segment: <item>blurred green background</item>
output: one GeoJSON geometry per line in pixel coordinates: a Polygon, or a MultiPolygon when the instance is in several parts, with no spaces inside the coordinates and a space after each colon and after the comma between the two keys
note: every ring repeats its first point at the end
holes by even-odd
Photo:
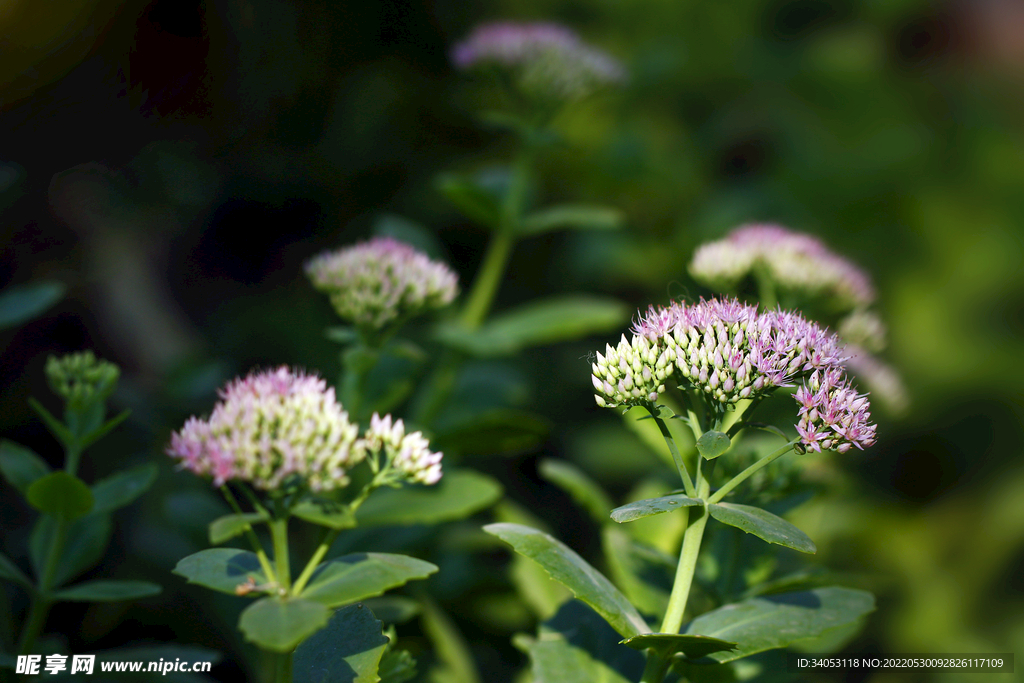
{"type": "MultiPolygon", "coordinates": [[[[879,412],[878,446],[834,460],[845,474],[799,514],[805,529],[819,541],[821,564],[870,578],[880,607],[850,651],[895,653],[1024,652],[1024,405],[1024,6],[1013,0],[732,0],[521,0],[517,2],[289,2],[269,0],[64,0],[44,12],[27,0],[0,4],[0,205],[3,229],[0,285],[53,277],[69,284],[69,295],[48,316],[3,337],[0,429],[55,461],[60,454],[25,406],[28,395],[48,397],[41,375],[46,354],[88,347],[125,367],[117,402],[133,409],[131,426],[86,464],[93,478],[133,461],[160,460],[166,474],[135,512],[119,517],[114,549],[99,574],[149,577],[167,586],[164,595],[133,606],[60,607],[48,630],[66,629],[73,652],[89,652],[137,639],[198,643],[226,650],[229,662],[214,670],[224,681],[238,672],[233,618],[201,616],[231,612],[167,573],[177,558],[201,546],[205,522],[217,514],[202,484],[172,470],[161,452],[170,432],[190,413],[209,411],[218,383],[257,364],[291,363],[338,375],[337,349],[321,333],[333,321],[329,305],[305,282],[300,265],[315,252],[365,237],[380,214],[400,214],[432,229],[465,282],[470,281],[488,238],[445,203],[432,182],[439,171],[481,169],[508,156],[509,140],[474,122],[474,91],[448,64],[448,47],[480,21],[501,19],[562,21],[628,65],[629,84],[574,107],[557,121],[566,141],[542,158],[541,198],[603,203],[624,210],[628,225],[622,232],[557,234],[521,243],[499,293],[498,309],[544,294],[576,291],[616,296],[634,308],[705,294],[685,273],[693,248],[745,221],[774,221],[818,235],[873,274],[892,336],[887,358],[904,376],[913,402],[900,420],[879,412]]],[[[501,477],[509,494],[540,517],[561,516],[569,500],[541,485],[535,467],[539,455],[605,463],[591,472],[622,494],[633,462],[650,462],[613,412],[594,408],[586,356],[612,338],[546,348],[480,370],[555,424],[549,440],[538,449],[479,466],[501,477]]],[[[524,659],[508,645],[509,632],[529,627],[481,608],[456,616],[488,681],[509,680],[524,659]]],[[[30,513],[1,497],[4,553],[21,553],[30,513]]],[[[569,514],[554,524],[560,536],[582,551],[595,548],[595,535],[569,514]]],[[[971,676],[877,673],[869,681],[968,680],[971,676]]]]}

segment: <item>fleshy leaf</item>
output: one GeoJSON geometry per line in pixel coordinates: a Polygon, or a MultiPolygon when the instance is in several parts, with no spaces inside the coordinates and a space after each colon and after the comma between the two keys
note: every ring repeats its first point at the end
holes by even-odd
{"type": "Polygon", "coordinates": [[[674,494],[657,498],[636,501],[614,509],[611,513],[611,519],[619,523],[623,523],[692,506],[699,506],[703,504],[701,500],[690,498],[682,494],[674,494]]]}
{"type": "Polygon", "coordinates": [[[359,602],[370,609],[379,620],[386,624],[392,624],[405,623],[419,614],[421,610],[420,602],[410,598],[398,595],[391,595],[364,599],[359,602]]]}
{"type": "Polygon", "coordinates": [[[620,643],[637,650],[654,649],[661,657],[665,658],[680,654],[691,659],[701,658],[715,652],[720,652],[735,649],[738,644],[706,636],[662,633],[648,633],[625,639],[620,643]]]}
{"type": "Polygon", "coordinates": [[[470,647],[456,625],[448,615],[430,599],[426,598],[422,601],[423,611],[421,623],[424,634],[428,637],[433,647],[437,663],[430,673],[429,680],[433,683],[481,683],[470,647]]]}
{"type": "Polygon", "coordinates": [[[50,473],[52,468],[39,456],[29,449],[7,439],[0,441],[0,471],[8,482],[24,495],[29,486],[37,480],[50,473]]]}
{"type": "Polygon", "coordinates": [[[500,222],[501,212],[498,197],[492,192],[482,187],[477,183],[465,177],[454,174],[440,174],[437,179],[436,184],[441,193],[457,208],[467,217],[489,228],[496,228],[500,222]]]}
{"type": "Polygon", "coordinates": [[[351,605],[334,613],[326,627],[317,632],[299,645],[294,654],[293,673],[294,683],[374,683],[378,682],[378,667],[389,640],[382,633],[382,625],[364,605],[351,605]]]}
{"type": "Polygon", "coordinates": [[[26,500],[34,507],[44,513],[69,520],[78,518],[90,512],[95,504],[91,490],[82,480],[64,471],[57,471],[38,479],[25,490],[26,500]]]}
{"type": "Polygon", "coordinates": [[[808,591],[753,598],[724,606],[699,616],[689,623],[684,630],[685,634],[702,635],[738,643],[736,650],[709,654],[711,660],[722,663],[771,649],[781,648],[800,640],[817,637],[833,629],[845,626],[873,611],[875,607],[873,595],[864,591],[837,587],[828,587],[808,591]]]}
{"type": "Polygon", "coordinates": [[[17,326],[39,316],[63,297],[65,292],[65,287],[62,283],[51,281],[44,281],[19,285],[9,287],[0,293],[0,330],[17,326]]]}
{"type": "Polygon", "coordinates": [[[550,231],[564,228],[582,230],[616,230],[624,224],[624,216],[621,211],[607,207],[565,204],[559,205],[536,211],[525,218],[520,225],[520,234],[524,236],[541,234],[550,231]]]}
{"type": "Polygon", "coordinates": [[[712,517],[723,523],[740,529],[771,543],[782,545],[806,553],[816,553],[816,547],[813,541],[797,527],[780,517],[758,507],[727,503],[719,503],[708,506],[712,517]]]}
{"type": "Polygon", "coordinates": [[[609,512],[612,507],[611,501],[599,485],[587,476],[584,472],[574,465],[563,460],[545,459],[540,464],[538,469],[543,478],[555,484],[570,494],[575,501],[591,514],[596,522],[603,524],[607,522],[609,512]]]}
{"type": "Polygon", "coordinates": [[[148,489],[156,479],[158,469],[154,463],[149,463],[131,469],[119,472],[98,482],[91,488],[95,502],[93,512],[109,512],[128,505],[148,489]]]}
{"type": "Polygon", "coordinates": [[[625,683],[638,680],[643,668],[643,658],[639,653],[619,646],[620,636],[591,609],[577,601],[568,601],[554,617],[541,625],[537,638],[518,636],[513,643],[530,656],[533,683],[625,683]]]}
{"type": "Polygon", "coordinates": [[[404,555],[381,553],[358,553],[337,558],[325,563],[318,568],[301,595],[304,599],[315,601],[330,607],[336,607],[353,603],[366,598],[383,594],[387,590],[403,585],[411,580],[423,579],[438,571],[438,567],[430,563],[404,555]]]}
{"type": "Polygon", "coordinates": [[[729,436],[725,433],[711,430],[704,433],[696,442],[696,447],[701,456],[707,460],[711,460],[720,456],[728,451],[731,444],[729,436]]]}
{"type": "Polygon", "coordinates": [[[4,554],[0,553],[0,579],[4,579],[13,581],[27,588],[32,588],[32,583],[30,580],[14,562],[4,554]]]}
{"type": "Polygon", "coordinates": [[[502,496],[502,488],[495,480],[485,475],[469,470],[453,470],[445,472],[438,484],[427,487],[404,487],[400,489],[386,489],[375,491],[358,510],[356,516],[359,526],[434,524],[464,518],[491,505],[502,496]]]}
{"type": "MultiPolygon", "coordinates": [[[[95,565],[101,558],[106,548],[112,533],[112,525],[111,516],[106,513],[93,513],[73,521],[67,530],[65,546],[54,577],[54,586],[60,586],[70,579],[95,565]]],[[[30,557],[37,575],[41,575],[46,554],[57,526],[56,518],[49,516],[41,516],[33,529],[29,543],[30,557]]]]}
{"type": "Polygon", "coordinates": [[[239,620],[239,627],[247,639],[263,649],[282,653],[291,651],[298,644],[325,626],[331,615],[330,610],[322,604],[298,598],[283,599],[275,597],[265,597],[248,606],[242,613],[239,620]]]}
{"type": "Polygon", "coordinates": [[[589,605],[603,617],[614,629],[627,638],[649,631],[646,623],[636,609],[608,579],[567,546],[545,533],[519,524],[499,523],[485,526],[484,530],[510,544],[519,553],[533,560],[545,568],[551,576],[571,590],[578,599],[589,605]]]}
{"type": "Polygon", "coordinates": [[[215,548],[201,551],[188,556],[178,562],[172,573],[186,578],[188,582],[198,584],[217,591],[234,595],[239,585],[248,583],[265,584],[267,579],[262,570],[257,556],[251,552],[228,548],[215,548]]]}
{"type": "Polygon", "coordinates": [[[222,516],[209,524],[208,534],[210,543],[216,546],[243,533],[254,524],[266,520],[268,515],[260,513],[242,513],[222,516]]]}
{"type": "Polygon", "coordinates": [[[579,339],[595,334],[614,331],[628,318],[628,310],[622,302],[614,299],[580,295],[567,295],[533,302],[494,316],[480,329],[471,331],[459,326],[441,327],[438,332],[442,342],[478,357],[490,357],[512,355],[525,348],[579,339]]]}
{"type": "Polygon", "coordinates": [[[606,525],[602,531],[604,555],[612,577],[630,601],[644,614],[660,617],[665,613],[676,569],[676,558],[639,542],[632,538],[626,528],[615,525],[606,525]]]}
{"type": "Polygon", "coordinates": [[[58,591],[53,597],[59,601],[98,602],[109,602],[133,600],[159,594],[162,590],[161,586],[150,582],[142,581],[126,581],[99,580],[86,582],[58,591]]]}
{"type": "Polygon", "coordinates": [[[306,500],[295,506],[291,511],[293,515],[311,523],[337,530],[356,527],[356,520],[349,506],[330,501],[322,500],[306,500]]]}

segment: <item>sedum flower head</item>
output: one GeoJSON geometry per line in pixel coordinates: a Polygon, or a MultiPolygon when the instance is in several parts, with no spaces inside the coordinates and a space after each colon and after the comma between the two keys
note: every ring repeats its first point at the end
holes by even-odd
{"type": "Polygon", "coordinates": [[[380,329],[392,321],[451,304],[458,292],[458,278],[445,264],[432,260],[409,245],[384,236],[339,250],[322,253],[306,263],[306,273],[316,288],[328,294],[335,309],[341,317],[363,327],[380,329]]]}
{"type": "Polygon", "coordinates": [[[248,481],[258,489],[273,491],[293,476],[302,478],[312,491],[325,491],[345,486],[348,482],[346,472],[366,457],[365,443],[358,438],[358,427],[349,421],[347,414],[321,378],[282,366],[275,370],[252,373],[229,383],[219,392],[221,398],[208,419],[190,418],[179,432],[173,433],[167,453],[178,460],[181,466],[200,475],[211,476],[217,486],[232,480],[248,481]]]}
{"type": "Polygon", "coordinates": [[[441,467],[442,453],[429,451],[429,443],[420,431],[406,434],[402,419],[392,420],[391,414],[381,418],[375,412],[371,418],[371,424],[364,437],[368,448],[375,451],[384,450],[393,467],[401,473],[407,481],[433,485],[438,482],[442,475],[441,467]]]}
{"type": "Polygon", "coordinates": [[[453,65],[462,70],[491,65],[509,72],[518,85],[526,92],[563,99],[574,99],[588,95],[602,85],[619,83],[625,80],[626,72],[620,63],[604,52],[587,45],[570,29],[556,24],[499,22],[480,25],[464,40],[455,45],[451,54],[453,65]]]}
{"type": "Polygon", "coordinates": [[[712,299],[691,305],[676,303],[668,307],[652,308],[634,326],[632,340],[623,339],[616,348],[609,347],[592,367],[597,404],[603,407],[649,405],[655,401],[669,379],[703,392],[710,400],[723,404],[762,397],[777,389],[803,380],[797,400],[813,409],[827,399],[832,402],[827,423],[820,421],[818,412],[808,416],[800,437],[808,448],[837,448],[845,444],[861,447],[874,443],[874,427],[867,424],[867,398],[854,394],[843,374],[844,351],[838,337],[796,313],[778,310],[763,311],[734,299],[712,299]],[[812,380],[817,383],[812,404],[800,400],[812,380]],[[839,406],[840,398],[845,402],[847,413],[839,406]],[[838,397],[828,398],[834,389],[838,397]]]}
{"type": "Polygon", "coordinates": [[[100,401],[105,401],[115,389],[119,378],[120,371],[117,365],[96,358],[91,350],[69,354],[61,357],[49,356],[45,368],[45,373],[51,389],[64,400],[69,407],[80,409],[100,401]]]}
{"type": "Polygon", "coordinates": [[[869,305],[875,298],[875,292],[869,276],[853,263],[829,250],[820,240],[810,235],[791,231],[778,225],[751,224],[738,227],[721,240],[704,244],[695,251],[689,270],[694,278],[716,289],[733,289],[747,276],[759,270],[783,289],[831,299],[842,309],[869,305]]]}
{"type": "Polygon", "coordinates": [[[875,443],[876,424],[870,423],[869,403],[866,395],[860,395],[854,390],[840,368],[832,368],[824,371],[815,371],[807,381],[797,389],[794,397],[800,405],[798,422],[796,428],[804,446],[810,450],[833,449],[844,453],[854,446],[860,449],[875,443]]]}

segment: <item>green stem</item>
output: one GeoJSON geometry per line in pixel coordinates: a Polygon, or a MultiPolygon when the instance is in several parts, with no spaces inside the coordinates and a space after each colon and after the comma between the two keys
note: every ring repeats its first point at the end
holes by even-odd
{"type": "Polygon", "coordinates": [[[269,524],[271,531],[278,586],[286,591],[290,591],[291,585],[287,530],[287,516],[271,520],[269,524]]]}
{"type": "MultiPolygon", "coordinates": [[[[251,525],[247,524],[245,528],[246,535],[253,549],[259,560],[261,566],[268,581],[272,582],[276,582],[276,575],[261,543],[251,525]]],[[[221,492],[235,513],[240,515],[244,514],[234,496],[225,484],[220,487],[221,492]]]]}
{"type": "Polygon", "coordinates": [[[776,307],[778,303],[775,284],[766,268],[762,266],[759,266],[754,268],[754,274],[758,289],[759,300],[763,309],[772,309],[776,307]]]}
{"type": "Polygon", "coordinates": [[[60,558],[63,553],[69,522],[63,518],[59,518],[48,548],[43,570],[31,599],[31,605],[18,650],[22,654],[28,654],[44,627],[52,602],[51,592],[60,558]]]}
{"type": "Polygon", "coordinates": [[[281,653],[275,656],[275,672],[274,683],[292,683],[292,674],[293,652],[281,653]]]}
{"type": "Polygon", "coordinates": [[[322,540],[299,576],[293,585],[292,592],[295,595],[300,595],[320,562],[333,544],[339,534],[339,530],[327,530],[322,540]]]}
{"type": "Polygon", "coordinates": [[[670,659],[657,655],[654,649],[649,649],[647,652],[647,662],[639,683],[662,683],[669,667],[670,659]]]}
{"type": "MultiPolygon", "coordinates": [[[[682,623],[696,567],[697,560],[705,528],[709,516],[706,506],[691,509],[696,513],[696,518],[689,518],[680,553],[680,557],[666,614],[661,627],[661,633],[679,633],[682,623]]],[[[702,479],[698,484],[698,497],[703,499],[708,493],[708,483],[702,479]]]]}
{"type": "Polygon", "coordinates": [[[79,441],[76,437],[75,442],[66,446],[66,451],[65,470],[68,474],[75,475],[81,458],[82,450],[79,444],[79,441]]]}
{"type": "Polygon", "coordinates": [[[710,505],[720,501],[741,483],[758,471],[791,450],[798,441],[798,439],[794,439],[776,451],[764,457],[741,472],[734,477],[707,500],[710,505]]]}
{"type": "Polygon", "coordinates": [[[685,491],[689,497],[695,497],[696,491],[688,473],[684,462],[675,442],[674,438],[670,432],[665,421],[658,416],[656,410],[652,407],[648,407],[648,411],[658,426],[664,439],[665,439],[683,483],[685,491]]]}

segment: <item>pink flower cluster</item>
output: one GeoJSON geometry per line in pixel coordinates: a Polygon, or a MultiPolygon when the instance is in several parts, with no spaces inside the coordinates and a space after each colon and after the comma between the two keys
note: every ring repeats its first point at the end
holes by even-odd
{"type": "MultiPolygon", "coordinates": [[[[210,476],[217,487],[231,480],[247,481],[260,490],[274,491],[293,478],[298,478],[313,491],[329,491],[349,484],[347,472],[366,458],[368,451],[379,451],[382,447],[373,436],[359,438],[359,430],[321,378],[282,366],[275,370],[256,372],[230,382],[219,393],[221,399],[208,419],[190,417],[181,430],[173,434],[167,453],[179,461],[181,467],[203,476],[210,476]]],[[[402,452],[409,452],[406,461],[394,464],[407,480],[434,483],[440,478],[440,452],[422,456],[427,444],[419,433],[397,436],[402,452]]]]}
{"type": "Polygon", "coordinates": [[[874,443],[874,425],[870,424],[867,399],[856,394],[847,384],[842,366],[845,359],[839,338],[794,312],[774,310],[763,311],[734,299],[713,299],[690,305],[676,303],[666,308],[652,308],[634,325],[632,341],[624,338],[616,348],[608,347],[592,366],[597,403],[604,407],[653,404],[668,378],[694,387],[713,400],[723,404],[760,397],[801,380],[801,437],[807,447],[816,450],[825,447],[843,451],[854,445],[860,448],[874,443]],[[806,393],[813,384],[813,394],[806,393]]]}
{"type": "Polygon", "coordinates": [[[749,224],[735,229],[721,240],[704,244],[697,249],[690,264],[690,273],[696,279],[717,289],[733,289],[747,276],[761,268],[779,288],[833,298],[842,307],[866,306],[874,301],[876,295],[869,276],[853,263],[833,252],[818,239],[810,235],[791,231],[779,225],[749,224]]]}
{"type": "Polygon", "coordinates": [[[464,69],[491,64],[513,71],[519,76],[520,84],[529,89],[567,98],[585,96],[598,85],[622,82],[627,77],[624,68],[614,59],[605,53],[587,45],[570,29],[556,24],[544,23],[522,24],[506,22],[479,25],[466,39],[454,46],[450,57],[457,68],[464,69]]]}
{"type": "Polygon", "coordinates": [[[358,325],[378,329],[395,320],[427,310],[445,306],[453,301],[458,292],[457,276],[444,264],[431,259],[407,244],[385,236],[335,251],[321,253],[306,264],[306,273],[316,288],[328,294],[334,307],[341,317],[358,325]]]}
{"type": "Polygon", "coordinates": [[[389,457],[393,466],[409,480],[427,484],[436,484],[442,476],[441,466],[442,453],[430,451],[428,442],[421,432],[406,433],[402,419],[392,421],[391,414],[381,418],[375,412],[372,417],[370,426],[365,435],[366,443],[371,450],[384,450],[389,457]]]}

